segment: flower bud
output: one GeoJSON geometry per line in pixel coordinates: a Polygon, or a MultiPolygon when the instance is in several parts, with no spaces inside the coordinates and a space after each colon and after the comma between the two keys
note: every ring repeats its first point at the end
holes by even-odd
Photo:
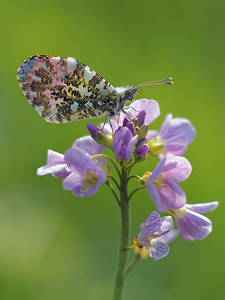
{"type": "Polygon", "coordinates": [[[133,136],[135,132],[135,130],[133,122],[128,122],[126,126],[131,132],[133,136]]]}
{"type": "Polygon", "coordinates": [[[144,160],[147,156],[147,152],[149,151],[149,147],[148,144],[143,144],[141,145],[136,149],[135,154],[136,158],[135,159],[136,161],[140,161],[144,160]]]}
{"type": "Polygon", "coordinates": [[[142,125],[139,130],[138,137],[139,135],[139,140],[144,139],[146,136],[148,132],[148,125],[142,125]]]}
{"type": "Polygon", "coordinates": [[[123,120],[123,127],[127,126],[127,123],[130,122],[129,118],[126,116],[123,120]]]}
{"type": "Polygon", "coordinates": [[[101,130],[101,129],[95,125],[91,123],[87,123],[87,128],[93,138],[98,139],[97,133],[102,131],[101,130]]]}
{"type": "Polygon", "coordinates": [[[111,144],[104,132],[103,133],[102,129],[91,123],[88,123],[87,126],[87,128],[90,133],[92,137],[97,143],[101,145],[110,146],[111,144]]]}
{"type": "Polygon", "coordinates": [[[132,121],[133,122],[135,127],[139,126],[138,125],[138,119],[137,118],[133,118],[132,121]]]}

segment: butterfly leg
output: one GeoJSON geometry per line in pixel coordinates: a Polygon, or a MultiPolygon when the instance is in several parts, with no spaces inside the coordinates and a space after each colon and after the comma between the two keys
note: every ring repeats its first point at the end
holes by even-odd
{"type": "Polygon", "coordinates": [[[128,115],[129,119],[130,121],[131,119],[131,118],[128,112],[124,110],[127,108],[125,107],[123,108],[121,108],[121,110],[124,114],[128,115]]]}
{"type": "Polygon", "coordinates": [[[108,118],[109,123],[112,130],[112,134],[114,134],[114,132],[111,121],[110,122],[110,118],[108,118]]]}
{"type": "Polygon", "coordinates": [[[110,119],[110,115],[108,112],[108,115],[107,113],[103,124],[102,129],[104,132],[104,127],[108,120],[108,124],[109,123],[112,130],[112,133],[115,133],[113,131],[113,127],[111,122],[110,119]]]}

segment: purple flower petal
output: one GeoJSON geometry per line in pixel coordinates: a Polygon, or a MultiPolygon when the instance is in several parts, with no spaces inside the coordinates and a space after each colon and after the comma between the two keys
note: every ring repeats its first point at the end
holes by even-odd
{"type": "Polygon", "coordinates": [[[122,127],[118,129],[114,136],[113,141],[113,147],[114,149],[118,147],[117,146],[120,142],[125,140],[125,136],[126,136],[126,140],[128,140],[132,138],[132,135],[129,129],[125,127],[122,127]]]}
{"type": "Polygon", "coordinates": [[[218,207],[219,203],[218,201],[213,201],[215,202],[204,203],[192,204],[192,205],[190,204],[186,204],[185,207],[186,208],[189,210],[193,211],[197,213],[207,213],[214,210],[218,207]]]}
{"type": "Polygon", "coordinates": [[[104,182],[105,182],[106,176],[104,172],[100,167],[96,166],[92,169],[86,169],[87,165],[84,165],[82,174],[78,168],[78,170],[74,169],[74,172],[69,175],[64,181],[63,184],[63,188],[67,190],[72,190],[74,195],[78,196],[79,197],[85,197],[93,195],[104,182]],[[93,185],[90,186],[85,189],[84,188],[84,184],[87,172],[87,171],[91,171],[94,172],[98,179],[97,184],[93,185]]]}
{"type": "Polygon", "coordinates": [[[174,156],[173,154],[169,153],[166,156],[166,160],[164,165],[163,172],[164,176],[169,180],[171,180],[177,183],[185,180],[189,177],[192,170],[191,164],[190,163],[186,158],[178,156],[174,156]]]}
{"type": "Polygon", "coordinates": [[[39,176],[48,175],[50,174],[56,177],[65,178],[71,173],[67,170],[67,166],[64,159],[64,155],[60,153],[53,151],[49,149],[47,153],[47,163],[46,165],[39,168],[38,167],[37,174],[39,176]]]}
{"type": "Polygon", "coordinates": [[[82,197],[92,196],[98,189],[100,184],[95,185],[83,190],[83,183],[78,173],[72,173],[64,180],[63,184],[63,188],[66,190],[71,190],[75,196],[82,197]]]}
{"type": "Polygon", "coordinates": [[[148,237],[149,236],[159,230],[161,225],[161,219],[159,213],[155,211],[153,211],[148,217],[144,223],[142,229],[142,234],[148,237]]]}
{"type": "Polygon", "coordinates": [[[204,239],[212,230],[212,224],[210,220],[208,218],[197,213],[185,208],[185,209],[184,213],[180,216],[179,214],[176,214],[176,218],[175,218],[178,230],[180,231],[181,236],[185,239],[186,235],[189,236],[194,239],[204,239]]]}
{"type": "Polygon", "coordinates": [[[186,198],[185,194],[182,189],[178,186],[176,182],[179,182],[185,179],[189,176],[191,170],[191,166],[187,159],[180,157],[176,157],[172,154],[168,154],[164,156],[154,169],[147,182],[147,187],[148,191],[158,210],[163,211],[170,209],[177,209],[182,207],[186,202],[186,198]],[[152,185],[148,182],[152,182],[155,186],[158,192],[158,195],[152,185]],[[162,174],[161,178],[159,176],[162,174]]]}
{"type": "Polygon", "coordinates": [[[168,150],[165,152],[169,152],[172,153],[177,156],[182,156],[187,150],[187,146],[183,144],[181,144],[177,142],[172,142],[170,143],[165,145],[166,150],[168,150]]]}
{"type": "Polygon", "coordinates": [[[86,170],[95,170],[95,169],[97,165],[96,161],[88,154],[82,151],[81,149],[75,147],[68,150],[67,150],[64,157],[67,164],[69,168],[72,172],[78,172],[82,174],[85,173],[86,170]]]}
{"type": "MultiPolygon", "coordinates": [[[[92,156],[103,153],[103,145],[98,144],[91,136],[84,136],[82,137],[77,139],[73,144],[72,148],[76,148],[76,147],[82,150],[92,156]]],[[[105,158],[101,157],[95,159],[97,160],[99,166],[107,173],[109,173],[109,168],[105,158]]]]}
{"type": "Polygon", "coordinates": [[[149,178],[150,181],[152,182],[158,178],[161,174],[164,168],[165,163],[166,161],[166,157],[164,157],[164,158],[160,160],[160,161],[156,166],[149,178]]]}
{"type": "Polygon", "coordinates": [[[154,137],[156,136],[158,131],[154,130],[149,130],[146,136],[146,140],[149,141],[154,137]]]}
{"type": "MultiPolygon", "coordinates": [[[[115,153],[116,158],[121,159],[124,157],[121,155],[122,150],[121,152],[121,150],[123,145],[123,141],[122,139],[118,139],[116,144],[116,142],[113,142],[113,146],[115,153]]],[[[123,155],[125,156],[125,151],[123,155]]]]}
{"type": "Polygon", "coordinates": [[[141,233],[139,233],[139,235],[137,237],[141,245],[145,246],[150,245],[150,241],[149,240],[146,236],[141,233]]]}
{"type": "Polygon", "coordinates": [[[166,256],[169,252],[169,246],[166,244],[162,242],[157,239],[155,239],[151,241],[151,245],[147,247],[146,248],[146,249],[149,253],[152,258],[156,261],[166,256]]]}
{"type": "Polygon", "coordinates": [[[47,164],[58,163],[60,163],[65,164],[64,155],[62,154],[49,149],[47,152],[47,164]]]}
{"type": "Polygon", "coordinates": [[[123,120],[123,124],[122,125],[123,127],[127,127],[127,125],[130,121],[128,117],[129,116],[125,116],[123,120]]]}
{"type": "Polygon", "coordinates": [[[165,117],[160,129],[159,132],[160,137],[166,137],[166,135],[169,129],[169,125],[171,120],[172,120],[173,116],[172,114],[167,114],[165,117]]]}
{"type": "Polygon", "coordinates": [[[159,136],[168,142],[179,142],[188,145],[193,141],[196,135],[196,131],[193,125],[192,124],[188,119],[184,118],[173,118],[172,114],[168,114],[165,119],[159,131],[159,136]]]}
{"type": "Polygon", "coordinates": [[[145,159],[149,150],[149,148],[148,144],[143,144],[137,148],[136,151],[137,156],[139,156],[143,159],[145,159]]]}
{"type": "Polygon", "coordinates": [[[126,125],[126,126],[131,132],[133,136],[135,132],[135,130],[134,123],[132,122],[128,122],[126,125]]]}
{"type": "Polygon", "coordinates": [[[147,181],[147,190],[151,197],[157,209],[160,210],[160,195],[154,184],[150,181],[147,181]]]}
{"type": "Polygon", "coordinates": [[[41,167],[37,169],[37,175],[40,176],[47,175],[51,174],[56,176],[59,177],[64,178],[68,176],[69,172],[67,172],[67,165],[64,163],[65,164],[53,163],[41,167]],[[62,176],[59,176],[60,175],[62,176]]]}
{"type": "Polygon", "coordinates": [[[68,190],[75,190],[76,193],[74,194],[76,195],[80,194],[83,186],[82,179],[84,178],[78,173],[80,172],[75,172],[77,173],[71,173],[65,180],[64,178],[63,185],[63,189],[68,190]]]}
{"type": "Polygon", "coordinates": [[[194,127],[191,122],[187,119],[183,118],[173,118],[172,114],[168,114],[165,118],[165,119],[157,135],[158,138],[164,140],[166,152],[170,152],[174,154],[175,155],[182,155],[186,152],[187,148],[187,144],[188,145],[194,140],[196,133],[196,131],[194,127]]]}
{"type": "Polygon", "coordinates": [[[150,244],[150,242],[148,239],[148,237],[155,233],[156,231],[160,229],[161,224],[160,215],[155,211],[153,211],[149,216],[141,227],[141,231],[138,235],[137,237],[141,244],[146,246],[150,244]]]}
{"type": "Polygon", "coordinates": [[[146,114],[144,120],[142,118],[142,124],[146,124],[149,125],[160,115],[160,111],[159,104],[154,100],[142,99],[134,101],[127,109],[128,114],[129,113],[131,119],[136,118],[141,111],[144,111],[146,114]]]}
{"type": "Polygon", "coordinates": [[[133,150],[134,147],[137,142],[138,138],[138,136],[133,137],[133,136],[130,130],[126,127],[122,127],[118,129],[114,136],[113,142],[113,146],[115,153],[116,158],[121,159],[123,159],[127,161],[130,161],[132,156],[133,150]]]}
{"type": "Polygon", "coordinates": [[[169,232],[164,235],[157,238],[155,239],[159,240],[164,243],[168,244],[170,243],[178,237],[179,233],[179,231],[175,229],[171,229],[169,232]]]}
{"type": "Polygon", "coordinates": [[[98,144],[92,137],[87,135],[88,136],[84,136],[80,138],[79,138],[73,143],[72,148],[79,148],[85,152],[92,156],[103,153],[103,145],[98,144]]]}
{"type": "Polygon", "coordinates": [[[92,136],[96,139],[98,139],[98,134],[97,136],[98,131],[100,134],[101,132],[100,128],[95,125],[91,123],[87,123],[87,128],[91,135],[92,136]]]}
{"type": "Polygon", "coordinates": [[[137,119],[139,119],[139,127],[140,127],[144,124],[145,124],[146,115],[146,111],[144,110],[140,111],[136,116],[137,119]]]}
{"type": "Polygon", "coordinates": [[[133,137],[129,142],[127,146],[126,151],[125,159],[126,161],[130,161],[132,157],[132,152],[133,154],[134,147],[136,144],[138,140],[138,136],[137,135],[133,137]]]}
{"type": "Polygon", "coordinates": [[[163,185],[162,188],[158,189],[159,194],[160,198],[159,206],[158,210],[163,211],[165,211],[169,209],[177,209],[183,207],[186,203],[186,196],[184,192],[180,187],[179,185],[174,182],[170,181],[163,181],[163,185]]]}
{"type": "Polygon", "coordinates": [[[120,129],[123,130],[124,128],[123,141],[126,146],[127,144],[128,146],[128,144],[131,140],[133,137],[133,136],[130,130],[126,127],[120,129]]]}
{"type": "Polygon", "coordinates": [[[156,232],[155,232],[159,237],[164,235],[168,233],[171,229],[173,225],[173,221],[171,216],[167,216],[162,218],[161,217],[161,222],[160,229],[156,232]]]}
{"type": "Polygon", "coordinates": [[[178,232],[180,233],[181,237],[187,241],[192,241],[196,239],[192,237],[186,233],[184,233],[179,227],[179,231],[178,232]]]}

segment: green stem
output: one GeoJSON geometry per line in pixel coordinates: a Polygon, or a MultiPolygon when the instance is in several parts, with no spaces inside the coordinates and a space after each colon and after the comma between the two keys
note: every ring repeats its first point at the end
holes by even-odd
{"type": "Polygon", "coordinates": [[[121,216],[121,227],[122,225],[121,243],[120,248],[118,265],[116,277],[115,281],[114,292],[113,300],[121,300],[123,295],[123,291],[125,275],[125,267],[127,255],[127,251],[123,250],[128,247],[129,239],[129,225],[130,221],[129,216],[129,205],[127,187],[127,172],[126,167],[122,166],[122,173],[120,178],[121,192],[120,196],[121,216]]]}
{"type": "Polygon", "coordinates": [[[121,190],[120,187],[120,186],[117,181],[113,176],[109,175],[108,174],[107,178],[112,180],[115,184],[119,191],[121,190]]]}
{"type": "Polygon", "coordinates": [[[94,159],[99,157],[103,157],[109,159],[111,161],[115,168],[119,176],[121,175],[119,170],[114,160],[109,156],[105,154],[98,154],[93,156],[94,159]]]}
{"type": "Polygon", "coordinates": [[[127,276],[128,274],[139,259],[141,257],[138,255],[136,255],[131,261],[128,265],[125,272],[126,274],[127,276]]]}
{"type": "Polygon", "coordinates": [[[127,180],[127,182],[132,179],[134,178],[139,180],[140,178],[141,180],[141,177],[137,175],[131,175],[133,176],[129,176],[127,180]]]}
{"type": "Polygon", "coordinates": [[[130,194],[128,198],[129,202],[131,198],[137,191],[138,191],[145,188],[144,186],[140,186],[136,188],[130,193],[130,194]]]}
{"type": "Polygon", "coordinates": [[[117,201],[117,202],[119,205],[120,207],[120,200],[116,192],[113,187],[109,181],[106,181],[107,186],[109,187],[112,192],[114,196],[117,201]]]}
{"type": "Polygon", "coordinates": [[[135,161],[133,162],[127,167],[128,173],[129,174],[131,170],[136,163],[135,161]]]}

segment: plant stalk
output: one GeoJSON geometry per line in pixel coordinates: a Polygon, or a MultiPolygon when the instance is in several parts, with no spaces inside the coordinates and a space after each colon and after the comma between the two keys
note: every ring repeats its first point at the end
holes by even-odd
{"type": "Polygon", "coordinates": [[[122,166],[121,170],[120,183],[121,192],[120,195],[121,219],[122,232],[121,237],[121,242],[119,254],[119,258],[116,277],[115,280],[114,293],[113,300],[122,300],[123,294],[124,283],[125,275],[125,267],[127,255],[128,253],[124,250],[128,247],[129,241],[129,224],[130,226],[129,207],[128,195],[127,186],[127,176],[128,176],[126,167],[122,166]]]}

